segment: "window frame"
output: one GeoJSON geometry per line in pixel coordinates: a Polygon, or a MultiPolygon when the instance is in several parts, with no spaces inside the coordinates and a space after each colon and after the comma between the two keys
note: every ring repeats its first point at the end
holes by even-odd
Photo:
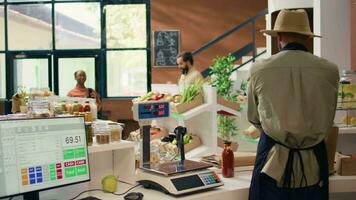
{"type": "Polygon", "coordinates": [[[74,57],[78,55],[77,57],[83,57],[91,55],[97,55],[95,73],[97,91],[99,92],[103,99],[131,99],[135,97],[131,96],[112,96],[108,97],[107,92],[107,77],[106,79],[107,68],[106,61],[107,57],[106,52],[109,51],[145,50],[147,53],[146,63],[147,61],[147,91],[151,91],[151,37],[150,0],[67,0],[48,0],[38,1],[34,0],[23,2],[9,2],[8,0],[4,0],[0,5],[4,7],[4,30],[5,32],[4,37],[5,49],[0,51],[5,55],[6,83],[6,99],[9,100],[15,92],[14,84],[11,84],[12,79],[15,75],[11,63],[12,56],[18,54],[34,55],[47,54],[51,59],[51,63],[49,71],[50,73],[48,78],[50,87],[54,92],[58,93],[58,63],[56,64],[56,58],[65,58],[62,56],[74,57]],[[99,49],[56,49],[55,32],[55,21],[56,3],[91,3],[94,2],[100,2],[100,13],[101,43],[99,49]],[[52,6],[51,12],[52,24],[52,49],[48,50],[9,50],[8,41],[8,5],[29,4],[44,4],[49,2],[52,6]],[[140,48],[106,48],[106,26],[105,5],[119,5],[121,4],[144,4],[146,8],[146,47],[140,48]]]}

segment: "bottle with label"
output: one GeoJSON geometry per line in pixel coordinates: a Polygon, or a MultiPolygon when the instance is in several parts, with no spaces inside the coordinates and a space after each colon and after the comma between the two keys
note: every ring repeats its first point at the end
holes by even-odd
{"type": "Polygon", "coordinates": [[[231,142],[229,141],[225,141],[224,144],[224,148],[222,154],[222,173],[223,177],[227,178],[232,177],[234,177],[234,154],[231,147],[231,142]]]}
{"type": "Polygon", "coordinates": [[[85,101],[84,106],[84,112],[90,112],[91,110],[90,103],[87,99],[87,101],[85,101]]]}
{"type": "Polygon", "coordinates": [[[90,108],[92,115],[92,119],[95,121],[97,118],[97,109],[96,100],[94,99],[90,99],[90,108]]]}

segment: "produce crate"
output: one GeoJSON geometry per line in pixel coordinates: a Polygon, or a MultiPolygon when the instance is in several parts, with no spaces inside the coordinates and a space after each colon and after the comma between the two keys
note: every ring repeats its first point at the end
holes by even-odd
{"type": "Polygon", "coordinates": [[[187,152],[188,152],[196,148],[201,145],[201,141],[199,137],[195,135],[192,135],[192,139],[190,143],[184,145],[184,151],[187,152]]]}
{"type": "Polygon", "coordinates": [[[356,158],[355,156],[353,157],[340,154],[339,153],[336,157],[336,166],[338,174],[342,176],[355,176],[356,174],[356,158]]]}
{"type": "Polygon", "coordinates": [[[224,106],[232,109],[238,111],[240,107],[240,104],[239,103],[230,101],[219,95],[217,97],[217,103],[224,106]]]}
{"type": "Polygon", "coordinates": [[[194,98],[194,100],[188,103],[171,104],[170,106],[170,110],[172,113],[176,113],[180,114],[192,109],[198,106],[203,104],[204,102],[203,96],[204,95],[200,94],[194,98]]]}

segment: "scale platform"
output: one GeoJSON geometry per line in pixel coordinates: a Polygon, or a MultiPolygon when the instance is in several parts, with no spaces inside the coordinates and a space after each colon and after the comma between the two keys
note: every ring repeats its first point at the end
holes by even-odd
{"type": "Polygon", "coordinates": [[[189,160],[185,160],[183,161],[175,161],[154,165],[143,165],[141,168],[142,170],[155,173],[162,175],[167,176],[175,175],[181,173],[206,169],[212,167],[213,167],[213,165],[206,163],[189,160]]]}
{"type": "Polygon", "coordinates": [[[171,195],[184,195],[188,194],[202,191],[218,187],[223,185],[223,183],[215,172],[208,169],[206,169],[213,166],[210,164],[188,160],[184,160],[184,162],[178,161],[170,162],[152,166],[142,166],[138,172],[138,182],[146,188],[155,189],[171,195]]]}

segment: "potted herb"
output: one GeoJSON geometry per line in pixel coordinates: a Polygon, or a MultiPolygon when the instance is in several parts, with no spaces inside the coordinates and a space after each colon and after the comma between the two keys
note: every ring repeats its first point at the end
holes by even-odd
{"type": "Polygon", "coordinates": [[[218,104],[220,104],[235,110],[239,110],[239,105],[237,102],[237,93],[232,91],[233,86],[233,82],[230,77],[233,72],[235,57],[229,54],[228,56],[218,56],[213,59],[213,63],[211,67],[210,66],[211,71],[210,74],[212,78],[211,85],[215,87],[216,87],[218,96],[217,98],[218,104]]]}
{"type": "MultiPolygon", "coordinates": [[[[237,102],[237,92],[233,92],[233,82],[230,77],[234,66],[235,57],[230,54],[226,56],[218,56],[214,58],[212,66],[210,67],[211,71],[210,75],[211,75],[212,79],[211,84],[212,86],[216,87],[217,92],[218,96],[217,103],[233,109],[238,110],[240,106],[237,102]]],[[[218,134],[219,132],[218,145],[223,147],[223,140],[232,141],[232,137],[237,136],[237,132],[236,117],[222,114],[218,114],[217,118],[218,120],[218,134]]],[[[238,150],[237,149],[237,142],[232,146],[235,146],[234,151],[238,150]]]]}

